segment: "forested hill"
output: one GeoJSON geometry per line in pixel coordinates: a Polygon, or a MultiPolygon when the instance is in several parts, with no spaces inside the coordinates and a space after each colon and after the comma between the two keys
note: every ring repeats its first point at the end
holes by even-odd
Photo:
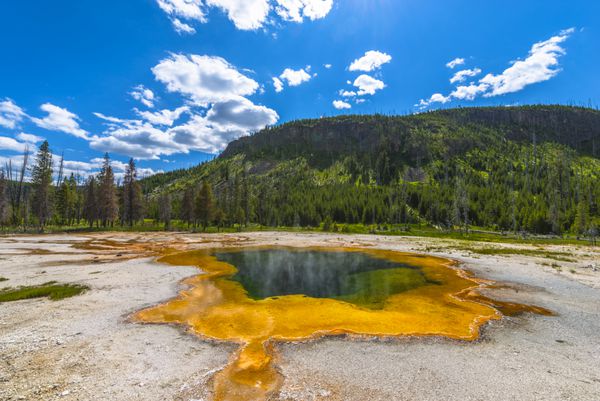
{"type": "Polygon", "coordinates": [[[473,225],[500,230],[522,230],[540,233],[586,232],[598,224],[600,189],[600,112],[592,109],[560,106],[527,106],[521,107],[467,108],[444,110],[408,116],[356,115],[296,121],[270,128],[231,143],[217,159],[187,171],[153,177],[146,185],[157,193],[168,192],[174,195],[174,210],[190,209],[189,194],[205,180],[214,192],[216,218],[222,224],[254,222],[270,226],[318,226],[326,221],[341,224],[390,224],[427,223],[440,227],[455,228],[473,225]]]}
{"type": "Polygon", "coordinates": [[[359,155],[363,158],[374,158],[382,151],[394,155],[397,162],[414,164],[419,161],[444,157],[443,152],[459,153],[475,147],[487,148],[505,140],[526,143],[553,142],[566,145],[581,153],[596,157],[600,157],[600,110],[559,106],[528,106],[522,107],[467,108],[444,110],[408,116],[356,115],[296,121],[262,131],[252,136],[239,139],[231,143],[220,157],[227,158],[241,153],[251,159],[283,160],[298,157],[306,157],[319,166],[347,156],[359,155]]]}

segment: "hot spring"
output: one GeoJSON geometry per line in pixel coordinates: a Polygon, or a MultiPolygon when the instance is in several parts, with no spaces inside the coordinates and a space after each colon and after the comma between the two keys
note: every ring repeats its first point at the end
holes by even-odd
{"type": "Polygon", "coordinates": [[[138,312],[133,319],[140,322],[185,325],[202,338],[238,343],[241,347],[229,364],[214,376],[214,400],[264,400],[277,391],[283,380],[275,365],[276,342],[290,342],[333,335],[393,337],[398,336],[439,336],[470,341],[477,339],[482,325],[505,314],[527,311],[545,314],[549,312],[540,308],[494,301],[479,294],[478,289],[487,284],[456,268],[454,262],[436,257],[379,250],[347,248],[308,248],[263,247],[202,250],[164,256],[158,261],[177,266],[198,266],[204,273],[183,282],[187,287],[179,297],[164,304],[138,312]]]}

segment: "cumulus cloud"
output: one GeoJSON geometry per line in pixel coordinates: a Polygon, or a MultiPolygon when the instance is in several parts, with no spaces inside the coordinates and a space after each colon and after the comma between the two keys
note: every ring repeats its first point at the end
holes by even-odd
{"type": "Polygon", "coordinates": [[[341,90],[340,89],[339,94],[340,96],[345,97],[353,97],[357,96],[357,93],[355,91],[341,90]]]}
{"type": "Polygon", "coordinates": [[[330,69],[332,68],[332,64],[324,64],[324,66],[326,69],[330,69]]]}
{"type": "Polygon", "coordinates": [[[203,22],[205,19],[205,15],[202,6],[202,0],[156,0],[160,8],[171,17],[178,17],[203,22]]]}
{"type": "Polygon", "coordinates": [[[53,131],[65,132],[79,138],[88,139],[88,132],[80,128],[78,121],[80,121],[78,116],[64,108],[59,107],[50,103],[46,103],[41,106],[41,110],[47,113],[47,116],[43,118],[30,118],[38,127],[53,131]]]}
{"type": "Polygon", "coordinates": [[[533,45],[526,59],[514,62],[510,67],[500,74],[496,75],[490,73],[479,81],[483,84],[489,85],[490,90],[484,96],[489,97],[496,96],[519,91],[529,85],[546,81],[554,77],[561,71],[558,67],[559,62],[558,58],[566,53],[565,49],[561,45],[574,31],[574,29],[568,29],[553,37],[545,41],[539,42],[533,45]]]}
{"type": "Polygon", "coordinates": [[[274,77],[272,78],[273,82],[273,85],[276,92],[278,93],[282,92],[284,88],[284,84],[283,83],[278,77],[274,77]]]}
{"type": "Polygon", "coordinates": [[[196,31],[188,22],[203,23],[207,22],[206,13],[209,8],[216,8],[225,13],[239,30],[256,30],[262,28],[273,18],[272,11],[282,20],[300,23],[305,19],[314,20],[323,18],[331,11],[333,4],[333,0],[203,0],[156,0],[159,6],[170,18],[176,31],[182,34],[190,34],[196,31]]]}
{"type": "Polygon", "coordinates": [[[19,133],[16,137],[20,140],[24,142],[33,144],[44,141],[46,139],[44,138],[36,135],[25,133],[21,132],[23,133],[19,133]]]}
{"type": "Polygon", "coordinates": [[[93,137],[90,144],[93,149],[130,156],[140,159],[158,159],[163,156],[181,153],[187,154],[191,151],[198,151],[210,153],[217,153],[223,150],[230,141],[276,123],[279,117],[275,111],[264,106],[256,105],[246,98],[238,98],[214,104],[207,112],[205,116],[194,114],[184,123],[170,128],[163,129],[144,121],[134,120],[125,120],[107,116],[109,123],[109,129],[102,135],[93,137]]]}
{"type": "Polygon", "coordinates": [[[289,68],[286,68],[279,78],[284,81],[286,81],[289,86],[298,86],[305,82],[307,82],[311,79],[311,75],[306,72],[305,69],[294,70],[289,68]]]}
{"type": "Polygon", "coordinates": [[[209,104],[228,100],[242,96],[254,94],[259,86],[257,82],[240,73],[236,68],[220,57],[210,56],[173,54],[168,58],[163,60],[156,66],[152,70],[157,80],[165,84],[168,91],[179,93],[187,97],[197,105],[205,107],[209,104]]]}
{"type": "Polygon", "coordinates": [[[155,104],[156,97],[152,90],[147,88],[142,85],[139,85],[134,88],[130,94],[134,99],[140,101],[144,105],[149,108],[153,108],[155,104]]]}
{"type": "Polygon", "coordinates": [[[182,34],[180,35],[187,34],[195,34],[196,32],[195,28],[194,28],[190,25],[181,21],[181,20],[177,18],[173,18],[172,21],[173,27],[177,33],[182,34]]]}
{"type": "Polygon", "coordinates": [[[154,125],[171,126],[182,116],[182,114],[189,111],[189,106],[183,106],[173,110],[169,110],[167,109],[159,111],[154,112],[146,111],[142,111],[135,109],[136,114],[145,120],[154,125]]]}
{"type": "Polygon", "coordinates": [[[96,150],[124,155],[140,159],[159,159],[159,155],[170,155],[176,153],[188,153],[188,150],[182,145],[176,143],[168,132],[155,127],[147,123],[137,125],[124,125],[121,127],[113,128],[104,135],[100,136],[96,135],[91,138],[90,143],[90,147],[96,150]]]}
{"type": "Polygon", "coordinates": [[[274,124],[278,119],[277,113],[273,110],[264,106],[256,105],[249,100],[244,98],[232,100],[216,104],[206,113],[206,121],[212,124],[216,124],[221,128],[227,128],[240,129],[247,132],[255,131],[264,128],[265,126],[274,124]]]}
{"type": "Polygon", "coordinates": [[[203,116],[195,114],[183,124],[170,128],[162,129],[145,122],[125,121],[118,127],[111,127],[104,135],[92,137],[90,145],[93,149],[130,156],[140,159],[158,159],[163,156],[181,153],[187,154],[191,151],[199,151],[209,153],[217,153],[223,150],[229,142],[243,136],[277,122],[279,117],[276,112],[266,107],[257,105],[246,99],[241,98],[216,104],[203,116]]]}
{"type": "Polygon", "coordinates": [[[7,98],[0,102],[0,126],[10,129],[15,129],[18,125],[23,119],[26,115],[22,108],[15,104],[12,100],[7,98]]]}
{"type": "Polygon", "coordinates": [[[301,22],[306,18],[313,20],[324,18],[330,11],[333,5],[333,0],[276,0],[277,5],[275,8],[277,14],[283,19],[288,21],[301,22]]]}
{"type": "MultiPolygon", "coordinates": [[[[305,69],[294,70],[290,68],[286,68],[280,76],[272,78],[275,91],[278,93],[283,91],[286,82],[288,86],[292,87],[301,85],[302,83],[310,81],[312,77],[309,73],[311,67],[307,66],[305,69]]],[[[318,74],[314,74],[315,77],[318,74]]]]}
{"type": "Polygon", "coordinates": [[[450,83],[454,84],[455,83],[459,83],[464,82],[467,78],[472,77],[474,77],[481,74],[482,70],[478,68],[474,68],[476,69],[469,69],[463,70],[456,72],[450,80],[450,83]]]}
{"type": "Polygon", "coordinates": [[[353,85],[358,88],[357,96],[370,95],[374,95],[377,91],[385,88],[385,83],[382,81],[365,74],[361,74],[353,83],[353,85]]]}
{"type": "Polygon", "coordinates": [[[478,84],[470,83],[472,84],[459,86],[450,94],[449,98],[453,98],[463,100],[471,100],[475,99],[478,95],[482,94],[489,89],[488,85],[484,84],[478,84]]]}
{"type": "Polygon", "coordinates": [[[23,143],[18,141],[13,138],[8,137],[0,136],[0,150],[5,150],[18,152],[22,152],[27,148],[31,148],[30,144],[26,143],[23,143]]]}
{"type": "Polygon", "coordinates": [[[188,104],[175,110],[165,110],[154,112],[135,110],[140,119],[124,119],[95,112],[96,116],[104,120],[107,128],[101,135],[96,135],[91,138],[90,145],[93,149],[126,155],[141,159],[158,159],[163,156],[194,151],[216,153],[222,150],[230,141],[276,123],[279,117],[275,111],[265,106],[255,104],[244,96],[255,94],[260,85],[243,74],[225,60],[218,57],[190,55],[172,55],[153,68],[156,79],[166,85],[168,91],[181,94],[188,99],[188,104]],[[188,115],[187,119],[177,124],[184,114],[188,115]],[[198,108],[205,110],[204,114],[198,113],[198,108]]]}
{"type": "Polygon", "coordinates": [[[228,17],[239,30],[255,30],[262,27],[270,10],[270,5],[268,0],[206,0],[207,5],[219,8],[226,13],[228,17]]]}
{"type": "Polygon", "coordinates": [[[352,107],[351,104],[341,100],[334,100],[333,103],[334,108],[339,109],[337,110],[349,109],[352,107]]]}
{"type": "Polygon", "coordinates": [[[393,58],[389,55],[378,51],[367,51],[364,56],[360,58],[353,61],[349,67],[349,71],[359,71],[370,72],[379,69],[383,65],[390,62],[393,58]]]}
{"type": "MultiPolygon", "coordinates": [[[[103,158],[93,158],[89,161],[63,160],[63,170],[64,176],[70,176],[71,174],[78,175],[84,178],[97,174],[102,167],[104,160],[103,158]]],[[[118,180],[123,176],[127,166],[127,164],[115,159],[110,162],[116,177],[118,180]]],[[[151,168],[145,168],[138,165],[137,168],[138,177],[144,177],[156,174],[162,172],[162,170],[155,171],[151,168]]],[[[53,155],[53,160],[60,160],[62,156],[53,155]]]]}
{"type": "MultiPolygon", "coordinates": [[[[417,106],[424,108],[433,103],[446,103],[452,99],[467,100],[473,100],[479,96],[492,97],[520,91],[530,85],[546,81],[556,76],[561,70],[559,66],[559,58],[567,53],[562,45],[575,30],[571,28],[563,31],[547,40],[535,43],[531,48],[526,59],[513,61],[511,66],[499,74],[489,73],[478,81],[456,87],[447,97],[438,93],[426,100],[421,100],[417,106]]],[[[451,78],[450,83],[462,83],[469,77],[473,77],[482,73],[481,69],[476,69],[459,71],[451,78]]],[[[462,63],[456,64],[457,59],[447,65],[450,69],[462,63]]]]}
{"type": "Polygon", "coordinates": [[[463,58],[455,58],[447,63],[446,66],[447,67],[451,69],[453,69],[457,67],[457,66],[464,65],[465,63],[465,59],[463,58]]]}

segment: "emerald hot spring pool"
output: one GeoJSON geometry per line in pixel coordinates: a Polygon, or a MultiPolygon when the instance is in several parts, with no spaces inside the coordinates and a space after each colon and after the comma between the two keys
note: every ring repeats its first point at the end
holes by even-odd
{"type": "Polygon", "coordinates": [[[241,284],[247,292],[249,297],[256,300],[287,295],[304,295],[308,297],[337,299],[373,309],[382,308],[385,300],[392,295],[427,285],[438,285],[435,280],[428,279],[419,267],[382,258],[359,252],[281,249],[258,249],[214,253],[217,260],[228,263],[238,270],[230,279],[241,284]]]}

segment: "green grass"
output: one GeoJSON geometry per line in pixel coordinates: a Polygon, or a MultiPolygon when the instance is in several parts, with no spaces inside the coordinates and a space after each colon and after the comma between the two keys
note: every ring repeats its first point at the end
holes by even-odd
{"type": "MultiPolygon", "coordinates": [[[[562,237],[556,237],[529,235],[525,238],[511,233],[502,233],[490,231],[475,226],[467,233],[456,231],[447,231],[423,224],[400,225],[384,224],[376,225],[332,223],[331,228],[325,232],[341,234],[369,234],[434,238],[494,243],[504,243],[538,245],[574,245],[591,246],[589,240],[579,239],[572,235],[566,235],[562,237]]],[[[261,226],[257,224],[251,224],[246,227],[235,225],[230,227],[220,228],[212,226],[203,231],[200,227],[188,227],[186,223],[179,220],[173,220],[171,231],[215,233],[229,233],[267,231],[292,232],[324,232],[323,227],[288,227],[284,226],[276,227],[261,226]]],[[[86,224],[81,224],[73,226],[62,226],[50,225],[45,228],[45,233],[77,233],[100,232],[159,232],[164,231],[164,224],[157,223],[149,218],[133,227],[123,226],[116,224],[112,227],[102,228],[95,227],[91,228],[86,224]]],[[[25,230],[14,228],[6,228],[0,231],[0,235],[15,233],[28,234],[26,233],[36,234],[40,232],[36,229],[31,227],[25,230]]]]}
{"type": "Polygon", "coordinates": [[[537,257],[541,257],[554,260],[568,262],[574,262],[576,261],[570,258],[571,254],[564,252],[558,252],[541,250],[529,249],[505,248],[483,247],[485,248],[465,247],[458,247],[454,249],[485,255],[517,255],[537,257]]]}
{"type": "Polygon", "coordinates": [[[47,297],[51,300],[55,301],[79,295],[80,294],[89,289],[89,287],[76,284],[60,284],[53,281],[37,286],[26,286],[15,288],[6,288],[0,291],[0,302],[7,302],[37,298],[47,297]]]}

